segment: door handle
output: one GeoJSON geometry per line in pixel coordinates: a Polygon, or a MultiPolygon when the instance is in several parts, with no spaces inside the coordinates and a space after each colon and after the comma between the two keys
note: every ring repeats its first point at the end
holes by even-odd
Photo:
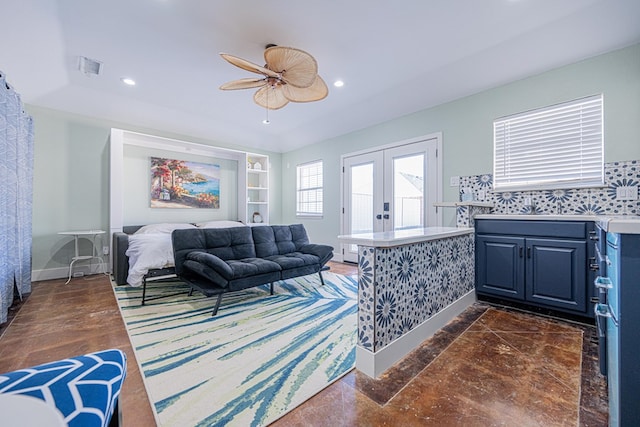
{"type": "Polygon", "coordinates": [[[607,309],[606,314],[602,312],[600,307],[596,303],[594,306],[594,313],[596,321],[596,325],[597,333],[599,338],[604,338],[606,335],[606,325],[603,325],[604,321],[603,323],[601,319],[603,317],[610,317],[606,315],[608,314],[608,310],[607,309]]]}
{"type": "Polygon", "coordinates": [[[385,214],[383,215],[384,219],[389,219],[390,218],[389,214],[385,214]]]}
{"type": "Polygon", "coordinates": [[[606,318],[610,318],[615,326],[618,326],[619,324],[618,320],[613,313],[610,308],[608,304],[601,304],[599,303],[594,305],[594,313],[597,319],[598,318],[602,317],[606,318]]]}
{"type": "Polygon", "coordinates": [[[380,220],[381,218],[382,220],[382,215],[381,214],[377,214],[376,217],[376,219],[380,220]]]}
{"type": "Polygon", "coordinates": [[[598,276],[595,280],[594,283],[595,287],[599,289],[603,289],[605,291],[603,292],[608,292],[605,290],[612,289],[613,287],[612,283],[610,279],[611,278],[598,276]]]}

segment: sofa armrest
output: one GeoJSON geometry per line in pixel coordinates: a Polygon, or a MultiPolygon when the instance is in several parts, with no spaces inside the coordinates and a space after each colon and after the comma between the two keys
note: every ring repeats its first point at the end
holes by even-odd
{"type": "Polygon", "coordinates": [[[333,252],[334,248],[332,246],[319,244],[308,244],[303,246],[299,249],[301,253],[309,254],[317,256],[320,260],[320,264],[323,265],[327,263],[333,256],[333,252]]]}
{"type": "Polygon", "coordinates": [[[115,283],[119,285],[123,285],[127,283],[128,272],[129,268],[128,257],[125,255],[128,247],[129,235],[123,232],[114,232],[112,242],[112,270],[115,283]]]}
{"type": "MultiPolygon", "coordinates": [[[[233,272],[230,266],[224,261],[215,255],[202,251],[192,251],[186,255],[186,260],[193,261],[212,269],[223,278],[230,281],[233,277],[233,272]]],[[[190,269],[193,269],[193,263],[188,263],[190,269]]]]}

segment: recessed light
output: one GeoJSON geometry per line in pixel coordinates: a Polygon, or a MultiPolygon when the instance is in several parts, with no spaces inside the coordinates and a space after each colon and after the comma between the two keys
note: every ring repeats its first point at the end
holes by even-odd
{"type": "Polygon", "coordinates": [[[342,87],[344,86],[344,82],[341,80],[337,80],[334,82],[334,86],[337,87],[342,87]]]}
{"type": "Polygon", "coordinates": [[[135,86],[136,84],[136,83],[133,79],[126,77],[124,77],[120,80],[125,84],[131,86],[135,86]]]}
{"type": "Polygon", "coordinates": [[[264,124],[267,125],[271,124],[270,123],[269,119],[265,119],[261,122],[264,124]]]}

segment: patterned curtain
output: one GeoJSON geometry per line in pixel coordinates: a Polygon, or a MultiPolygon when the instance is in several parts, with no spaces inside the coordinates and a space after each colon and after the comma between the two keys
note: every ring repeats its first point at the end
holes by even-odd
{"type": "Polygon", "coordinates": [[[5,75],[0,70],[0,182],[2,186],[0,193],[0,323],[7,322],[8,309],[14,300],[14,288],[18,291],[20,298],[31,291],[32,206],[33,182],[33,122],[31,117],[24,112],[20,97],[6,81],[5,75]]]}

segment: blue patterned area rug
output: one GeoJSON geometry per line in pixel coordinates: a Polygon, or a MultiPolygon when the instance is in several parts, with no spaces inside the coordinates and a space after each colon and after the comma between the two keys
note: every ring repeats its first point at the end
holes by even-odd
{"type": "MultiPolygon", "coordinates": [[[[114,291],[133,345],[158,424],[162,426],[264,426],[276,420],[354,368],[357,321],[357,280],[346,276],[324,272],[325,287],[321,285],[317,274],[275,283],[273,296],[269,295],[268,285],[226,295],[216,316],[211,316],[214,298],[205,298],[196,292],[190,298],[186,293],[149,302],[141,307],[141,289],[127,286],[114,286],[114,291]]],[[[172,294],[188,288],[180,283],[156,283],[147,287],[147,295],[172,294]]]]}

